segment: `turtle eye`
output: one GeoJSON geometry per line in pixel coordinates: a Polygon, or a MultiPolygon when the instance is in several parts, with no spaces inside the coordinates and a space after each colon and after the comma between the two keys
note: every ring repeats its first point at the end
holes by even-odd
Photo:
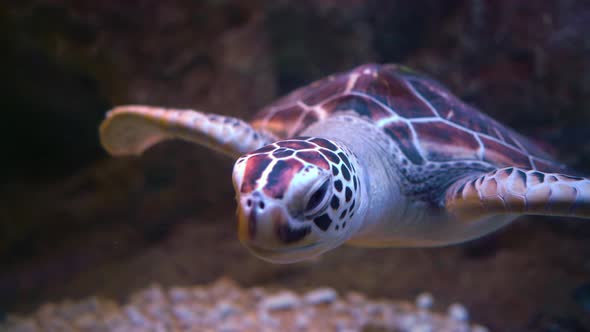
{"type": "Polygon", "coordinates": [[[329,179],[324,181],[320,187],[310,196],[307,202],[305,209],[305,215],[311,216],[315,214],[321,210],[325,204],[321,204],[326,201],[327,201],[326,197],[328,196],[327,193],[330,187],[330,183],[329,179]]]}

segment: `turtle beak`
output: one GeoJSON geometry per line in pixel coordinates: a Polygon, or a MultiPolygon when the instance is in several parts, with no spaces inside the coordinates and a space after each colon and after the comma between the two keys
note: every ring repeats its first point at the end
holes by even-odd
{"type": "Polygon", "coordinates": [[[283,208],[269,201],[265,201],[264,197],[255,191],[252,195],[247,195],[239,199],[238,205],[238,232],[240,241],[248,247],[253,246],[263,247],[269,249],[280,247],[288,246],[297,242],[307,235],[309,226],[303,227],[306,231],[300,230],[294,230],[289,224],[289,218],[283,208]]]}
{"type": "Polygon", "coordinates": [[[268,203],[265,203],[263,196],[257,192],[252,193],[254,194],[247,195],[238,198],[238,209],[237,213],[238,217],[238,232],[240,241],[245,244],[264,238],[268,238],[269,232],[272,233],[272,229],[275,216],[273,211],[269,211],[268,203]]]}
{"type": "Polygon", "coordinates": [[[238,206],[238,212],[237,210],[238,220],[238,234],[240,242],[244,243],[250,240],[254,237],[256,230],[256,212],[252,210],[247,214],[241,206],[238,206]]]}

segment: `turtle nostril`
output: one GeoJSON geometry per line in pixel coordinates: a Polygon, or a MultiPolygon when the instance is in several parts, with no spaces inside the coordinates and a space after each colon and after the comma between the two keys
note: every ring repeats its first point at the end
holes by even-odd
{"type": "Polygon", "coordinates": [[[264,209],[265,207],[265,206],[264,202],[260,201],[262,202],[259,202],[259,207],[260,209],[264,209]]]}

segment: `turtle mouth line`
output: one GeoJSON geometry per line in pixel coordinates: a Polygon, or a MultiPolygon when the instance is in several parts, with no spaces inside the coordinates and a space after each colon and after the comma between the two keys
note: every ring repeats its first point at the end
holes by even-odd
{"type": "Polygon", "coordinates": [[[294,262],[303,260],[307,258],[311,258],[316,255],[308,256],[299,256],[300,253],[309,251],[314,249],[320,245],[320,243],[314,243],[299,247],[293,247],[270,249],[258,246],[250,243],[246,243],[245,246],[252,252],[257,256],[263,259],[268,261],[282,263],[280,262],[287,263],[294,262]],[[290,256],[290,259],[286,257],[284,256],[290,256]]]}

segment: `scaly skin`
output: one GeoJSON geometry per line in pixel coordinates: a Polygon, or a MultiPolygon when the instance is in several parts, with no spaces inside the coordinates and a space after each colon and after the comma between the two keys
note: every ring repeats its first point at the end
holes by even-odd
{"type": "Polygon", "coordinates": [[[233,174],[233,182],[237,195],[239,227],[239,238],[244,245],[261,258],[278,263],[286,263],[316,256],[346,241],[354,228],[351,222],[360,205],[360,182],[357,174],[358,160],[339,143],[322,138],[312,137],[301,137],[276,142],[239,158],[235,164],[233,174]]]}
{"type": "Polygon", "coordinates": [[[101,143],[106,150],[114,156],[139,155],[152,146],[160,142],[171,139],[182,139],[206,146],[235,158],[239,156],[268,144],[276,139],[273,135],[261,130],[255,130],[247,123],[239,119],[213,114],[208,114],[196,111],[136,105],[129,105],[118,107],[108,112],[106,118],[99,128],[101,143]]]}
{"type": "Polygon", "coordinates": [[[483,236],[507,224],[522,214],[553,215],[590,218],[590,180],[566,175],[566,168],[529,140],[460,100],[437,82],[416,72],[400,66],[367,64],[342,74],[334,75],[297,90],[263,109],[250,125],[242,120],[194,111],[141,106],[123,106],[110,111],[100,128],[101,143],[112,155],[137,155],[161,141],[178,138],[206,146],[238,159],[234,167],[233,181],[237,197],[240,240],[259,257],[272,262],[287,263],[310,258],[345,243],[369,247],[400,246],[409,247],[450,245],[483,236]]]}

